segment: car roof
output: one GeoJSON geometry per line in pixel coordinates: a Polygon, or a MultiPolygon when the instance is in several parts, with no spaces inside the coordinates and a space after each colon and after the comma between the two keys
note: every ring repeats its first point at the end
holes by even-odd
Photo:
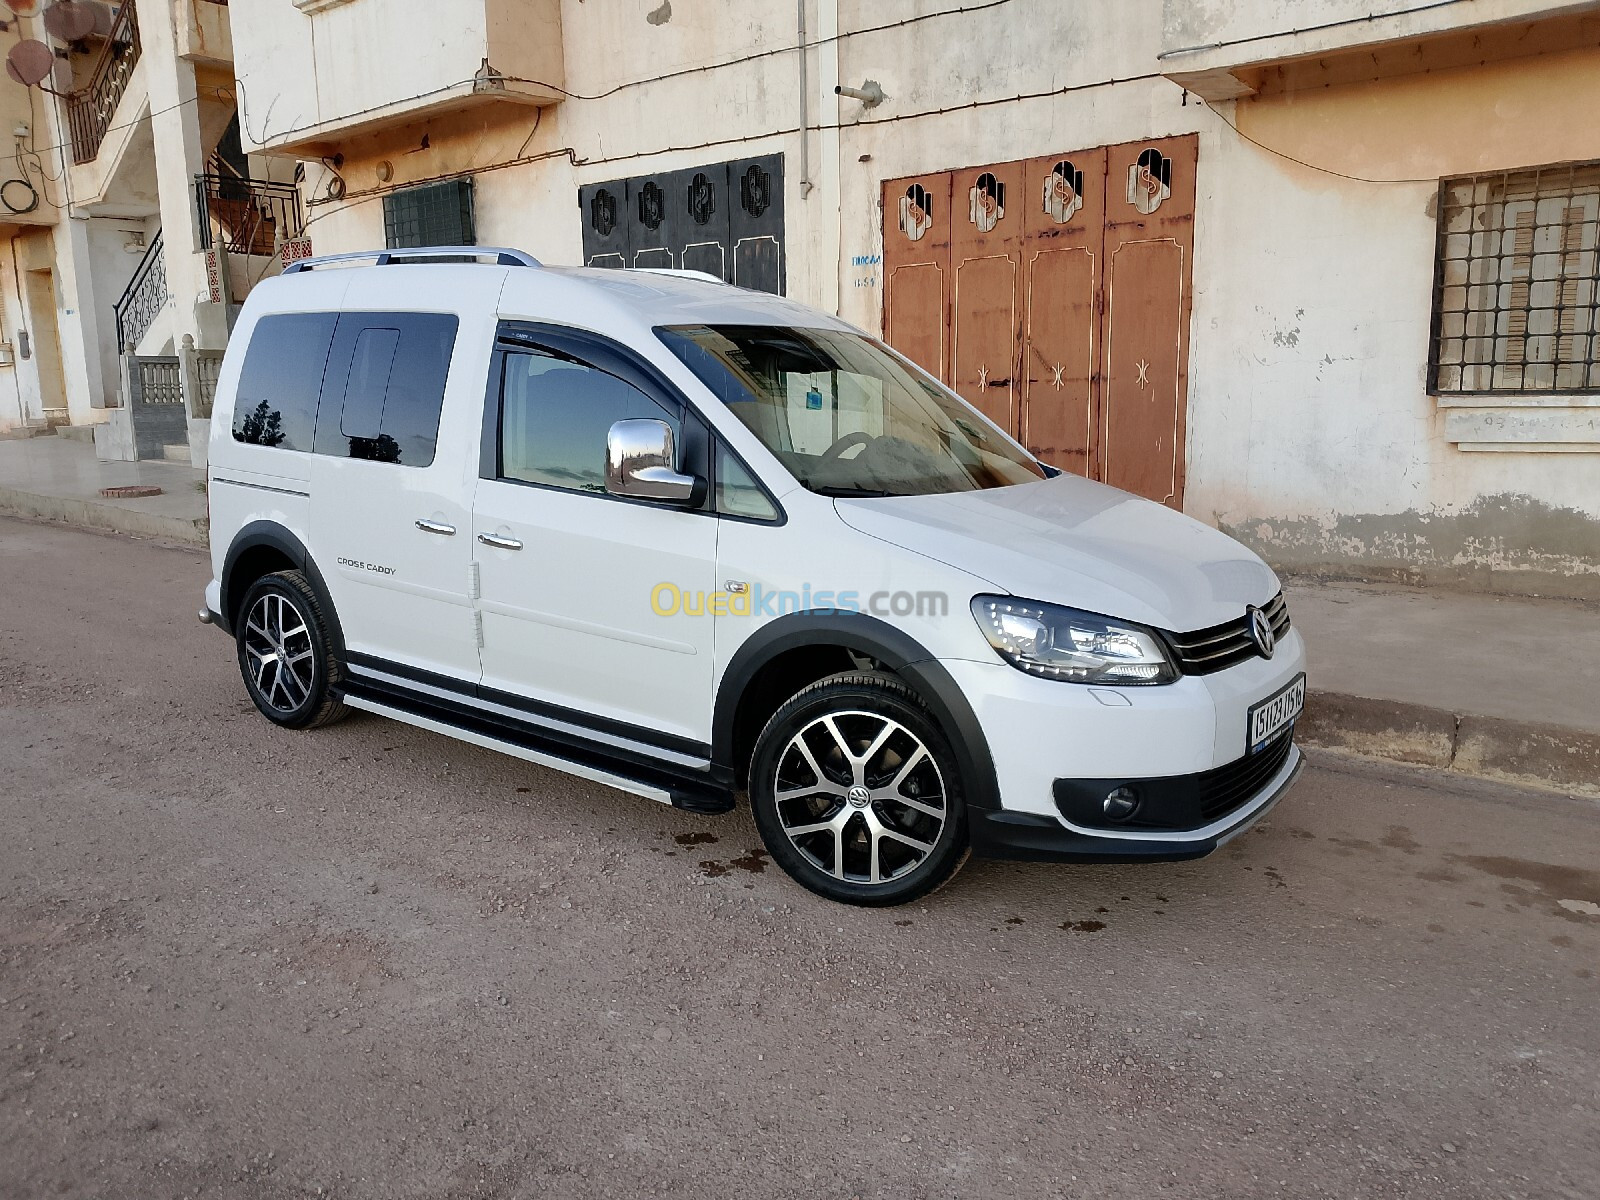
{"type": "Polygon", "coordinates": [[[502,295],[501,310],[508,314],[524,306],[547,309],[550,320],[571,319],[575,306],[608,312],[619,320],[631,319],[649,327],[691,325],[770,325],[849,330],[853,327],[834,316],[780,296],[730,285],[692,273],[564,267],[544,267],[533,271],[509,270],[502,295]]]}
{"type": "Polygon", "coordinates": [[[832,315],[779,296],[726,284],[696,272],[545,266],[526,264],[412,261],[356,266],[343,263],[330,269],[313,260],[313,268],[267,280],[251,294],[258,311],[284,312],[368,308],[380,295],[397,310],[480,311],[496,302],[501,317],[581,327],[612,336],[649,337],[655,327],[705,325],[767,325],[854,331],[854,327],[832,315]]]}

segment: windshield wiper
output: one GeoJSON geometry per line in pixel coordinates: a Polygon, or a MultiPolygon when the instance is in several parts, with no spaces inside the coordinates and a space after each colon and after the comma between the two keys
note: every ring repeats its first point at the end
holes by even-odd
{"type": "Polygon", "coordinates": [[[805,483],[807,490],[819,495],[844,498],[882,498],[899,494],[887,490],[849,486],[821,485],[805,483]]]}

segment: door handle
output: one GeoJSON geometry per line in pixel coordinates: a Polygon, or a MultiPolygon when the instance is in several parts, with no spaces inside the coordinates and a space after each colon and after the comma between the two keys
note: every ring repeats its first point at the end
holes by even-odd
{"type": "Polygon", "coordinates": [[[484,544],[495,548],[509,550],[519,550],[523,548],[523,543],[516,539],[485,533],[481,533],[476,536],[478,541],[484,544]]]}
{"type": "Polygon", "coordinates": [[[454,535],[456,530],[453,525],[426,519],[417,519],[415,523],[416,528],[425,532],[447,536],[454,535]]]}

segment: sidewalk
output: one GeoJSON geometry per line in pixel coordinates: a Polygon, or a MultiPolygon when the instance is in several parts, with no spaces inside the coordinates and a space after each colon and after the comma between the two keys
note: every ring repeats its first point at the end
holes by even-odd
{"type": "MultiPolygon", "coordinates": [[[[1289,578],[1285,584],[1292,620],[1308,642],[1310,692],[1299,735],[1306,743],[1404,762],[1600,797],[1600,607],[1580,602],[1289,578]]],[[[61,521],[106,530],[206,546],[204,472],[172,463],[101,463],[87,444],[51,436],[0,443],[0,513],[61,521]],[[148,482],[164,488],[157,498],[103,500],[99,488],[148,482]]]]}
{"type": "Polygon", "coordinates": [[[1476,775],[1544,786],[1600,798],[1600,607],[1578,601],[1524,598],[1385,585],[1316,582],[1291,578],[1285,582],[1291,617],[1308,643],[1310,692],[1300,738],[1307,743],[1476,775]]]}
{"type": "Polygon", "coordinates": [[[203,487],[205,472],[180,464],[160,462],[102,462],[96,459],[91,444],[55,436],[0,441],[0,513],[55,521],[133,535],[164,538],[199,546],[207,545],[207,505],[203,487]],[[100,488],[146,483],[162,488],[162,495],[133,499],[110,499],[99,496],[100,488]]]}

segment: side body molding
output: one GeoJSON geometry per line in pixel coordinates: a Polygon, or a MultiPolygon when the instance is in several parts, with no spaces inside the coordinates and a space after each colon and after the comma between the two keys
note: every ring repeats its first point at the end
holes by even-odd
{"type": "Polygon", "coordinates": [[[966,697],[943,666],[916,640],[888,623],[865,613],[835,611],[791,613],[769,622],[749,638],[734,655],[719,685],[713,719],[712,762],[729,771],[734,770],[735,731],[738,709],[746,689],[764,666],[783,653],[813,645],[843,646],[879,662],[897,674],[918,692],[950,739],[962,769],[969,807],[997,810],[1000,806],[995,772],[985,736],[966,697]]]}

